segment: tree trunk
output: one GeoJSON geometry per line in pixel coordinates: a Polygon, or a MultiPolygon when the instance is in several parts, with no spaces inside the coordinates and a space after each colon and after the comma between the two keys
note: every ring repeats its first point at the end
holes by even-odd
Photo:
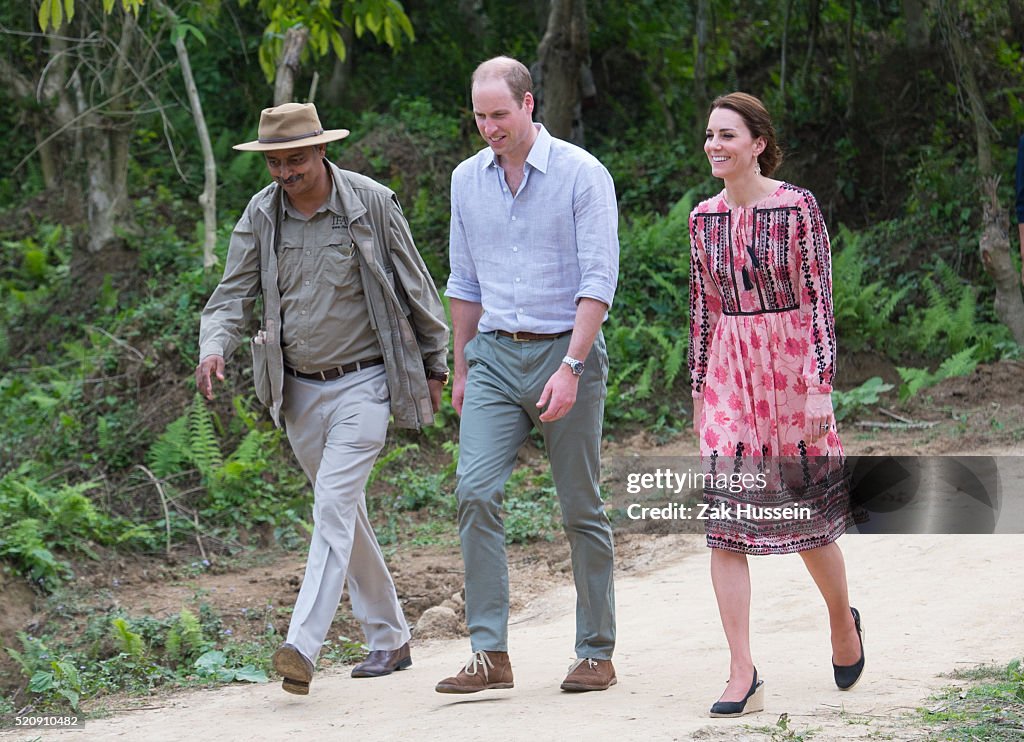
{"type": "Polygon", "coordinates": [[[848,9],[848,20],[845,43],[845,52],[848,82],[848,91],[847,106],[844,119],[851,122],[856,112],[856,106],[857,62],[855,54],[854,36],[857,5],[857,0],[849,0],[848,9]]]}
{"type": "Polygon", "coordinates": [[[1019,276],[1012,260],[1007,211],[999,203],[997,188],[999,178],[989,177],[983,180],[983,230],[978,242],[983,265],[993,280],[996,290],[994,309],[997,316],[1010,330],[1017,344],[1024,347],[1024,303],[1022,299],[1019,276]]]}
{"type": "MultiPolygon", "coordinates": [[[[127,175],[131,134],[133,121],[116,120],[100,113],[85,96],[85,91],[80,78],[75,73],[72,83],[78,98],[79,117],[84,125],[83,134],[83,148],[87,169],[87,187],[85,204],[87,233],[83,241],[88,252],[92,254],[100,253],[121,241],[117,233],[126,224],[128,212],[127,175]]],[[[139,30],[133,15],[125,12],[122,22],[121,32],[112,66],[107,103],[127,107],[126,86],[135,59],[134,50],[139,30]]]]}
{"type": "Polygon", "coordinates": [[[274,107],[294,100],[293,95],[295,79],[300,69],[300,62],[301,54],[308,41],[309,29],[304,26],[299,25],[289,28],[285,35],[281,58],[278,63],[275,80],[274,99],[274,107]]]}
{"type": "Polygon", "coordinates": [[[920,50],[926,47],[929,41],[929,29],[927,20],[925,16],[924,6],[921,0],[902,0],[902,9],[905,22],[907,47],[912,50],[920,50]]]}
{"type": "MultiPolygon", "coordinates": [[[[216,166],[209,134],[183,34],[178,34],[173,42],[184,82],[203,156],[204,170],[204,189],[198,200],[203,209],[204,234],[203,251],[203,264],[205,269],[213,268],[217,263],[215,252],[216,236],[216,193],[217,181],[216,166]]],[[[178,20],[174,11],[158,0],[157,5],[174,23],[178,20]]]]}
{"type": "Polygon", "coordinates": [[[351,77],[354,34],[352,28],[346,25],[341,28],[339,32],[344,43],[346,52],[344,60],[335,55],[331,73],[323,87],[323,101],[330,106],[339,106],[351,77]]]}
{"type": "Polygon", "coordinates": [[[541,104],[538,118],[554,136],[582,144],[583,134],[581,110],[581,68],[587,61],[589,54],[589,41],[585,0],[551,0],[546,31],[538,47],[540,82],[542,87],[541,104]]]}
{"type": "Polygon", "coordinates": [[[707,87],[707,51],[710,33],[710,0],[698,0],[695,25],[695,48],[693,87],[696,112],[696,130],[701,132],[706,126],[706,109],[710,102],[707,87]]]}
{"type": "Polygon", "coordinates": [[[980,86],[975,73],[975,62],[964,42],[964,33],[959,25],[960,12],[955,0],[940,5],[940,23],[949,48],[954,68],[957,72],[957,82],[962,94],[967,98],[975,133],[979,175],[983,180],[992,176],[994,171],[992,160],[990,132],[992,126],[986,114],[980,86]]]}
{"type": "Polygon", "coordinates": [[[787,55],[788,39],[790,24],[792,4],[792,0],[786,0],[783,16],[783,26],[781,43],[780,68],[780,97],[783,103],[783,113],[785,110],[787,59],[787,55]]]}
{"type": "Polygon", "coordinates": [[[815,49],[817,37],[820,25],[820,0],[810,0],[808,7],[808,18],[807,47],[803,67],[801,73],[801,78],[805,83],[810,73],[810,69],[814,59],[815,49]]]}

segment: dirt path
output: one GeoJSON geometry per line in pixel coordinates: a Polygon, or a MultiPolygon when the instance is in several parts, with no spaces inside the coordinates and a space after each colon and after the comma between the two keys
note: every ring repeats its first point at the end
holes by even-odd
{"type": "MultiPolygon", "coordinates": [[[[772,726],[784,711],[797,731],[818,729],[815,740],[862,739],[879,733],[890,739],[916,739],[921,735],[899,717],[921,705],[931,691],[949,683],[939,675],[960,666],[1009,661],[1024,645],[1024,607],[1017,596],[1024,581],[1023,537],[1012,535],[873,536],[849,535],[840,540],[846,554],[855,603],[865,616],[867,668],[865,678],[851,693],[841,693],[832,686],[826,618],[819,599],[797,556],[753,560],[755,652],[767,689],[767,711],[739,719],[710,720],[705,713],[726,679],[727,656],[708,575],[708,554],[699,536],[679,536],[679,560],[644,575],[622,575],[617,584],[619,638],[616,656],[619,684],[606,692],[576,695],[559,692],[558,684],[571,659],[573,591],[565,585],[542,595],[514,617],[510,641],[517,688],[462,697],[435,694],[432,684],[455,670],[468,656],[468,640],[453,640],[415,646],[413,668],[386,678],[354,681],[342,670],[317,675],[309,698],[286,695],[276,683],[183,693],[148,700],[145,708],[86,723],[84,730],[43,733],[41,739],[136,740],[178,740],[207,737],[219,740],[348,739],[363,740],[473,738],[484,736],[532,741],[592,738],[592,734],[621,739],[765,739],[753,728],[772,726]]],[[[26,738],[10,731],[2,739],[26,738]]]]}

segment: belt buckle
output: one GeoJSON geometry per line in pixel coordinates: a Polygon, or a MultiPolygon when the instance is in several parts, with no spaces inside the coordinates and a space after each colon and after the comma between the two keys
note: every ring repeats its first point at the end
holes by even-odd
{"type": "Polygon", "coordinates": [[[519,332],[517,331],[512,333],[512,339],[516,342],[523,342],[527,339],[523,338],[519,338],[519,332]]]}
{"type": "Polygon", "coordinates": [[[324,371],[322,370],[318,372],[317,372],[320,377],[322,381],[327,381],[327,378],[324,371]]]}

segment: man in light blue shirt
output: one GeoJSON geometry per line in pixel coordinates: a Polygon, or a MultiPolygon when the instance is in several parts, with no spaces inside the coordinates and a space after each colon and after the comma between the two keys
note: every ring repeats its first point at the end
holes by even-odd
{"type": "Polygon", "coordinates": [[[474,653],[461,672],[438,683],[437,692],[464,693],[514,686],[507,645],[508,577],[502,516],[503,491],[520,448],[535,425],[543,434],[570,546],[577,594],[576,660],[561,686],[566,691],[604,690],[617,681],[611,659],[615,638],[612,533],[599,492],[600,446],[608,363],[601,327],[613,300],[618,274],[617,210],[613,182],[606,168],[588,152],[554,137],[531,119],[534,106],[529,70],[515,59],[500,57],[481,63],[472,78],[473,109],[478,128],[488,147],[459,165],[453,173],[450,248],[451,272],[447,287],[453,321],[455,369],[452,401],[461,418],[456,493],[459,504],[459,528],[465,567],[466,613],[474,653]]]}

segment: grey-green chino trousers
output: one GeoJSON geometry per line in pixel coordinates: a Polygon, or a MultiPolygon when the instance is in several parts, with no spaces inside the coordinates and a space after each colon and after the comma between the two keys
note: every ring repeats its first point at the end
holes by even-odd
{"type": "Polygon", "coordinates": [[[585,362],[585,370],[579,381],[576,402],[568,414],[555,422],[541,423],[537,402],[548,379],[557,370],[568,348],[570,335],[548,340],[518,341],[491,333],[480,333],[466,345],[465,356],[469,367],[460,426],[460,443],[456,490],[460,536],[465,569],[466,613],[473,651],[507,651],[509,590],[502,507],[505,484],[511,474],[518,451],[535,425],[543,435],[568,539],[577,594],[575,650],[578,658],[611,659],[615,638],[612,531],[599,492],[600,450],[608,361],[603,336],[599,334],[585,362]]]}

